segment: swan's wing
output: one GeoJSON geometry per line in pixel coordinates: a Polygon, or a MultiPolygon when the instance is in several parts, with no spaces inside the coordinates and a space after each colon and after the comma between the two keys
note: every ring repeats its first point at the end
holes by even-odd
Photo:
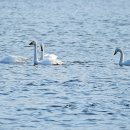
{"type": "Polygon", "coordinates": [[[58,57],[54,54],[45,54],[45,58],[44,56],[45,59],[56,60],[57,58],[58,57]]]}

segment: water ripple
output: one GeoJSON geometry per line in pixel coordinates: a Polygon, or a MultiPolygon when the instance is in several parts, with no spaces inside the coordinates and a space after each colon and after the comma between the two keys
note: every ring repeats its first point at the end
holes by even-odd
{"type": "MultiPolygon", "coordinates": [[[[51,129],[56,130],[82,130],[86,129],[93,130],[109,130],[114,128],[114,130],[129,130],[130,126],[130,110],[130,103],[129,98],[130,92],[130,88],[129,77],[130,79],[129,67],[120,67],[118,64],[119,56],[113,56],[113,53],[116,47],[121,47],[124,51],[127,58],[130,54],[129,48],[130,46],[130,18],[129,11],[130,4],[129,0],[102,1],[78,0],[69,0],[63,1],[57,0],[53,1],[41,0],[22,1],[14,0],[10,2],[8,0],[0,2],[0,52],[1,58],[7,54],[26,56],[28,60],[27,64],[0,64],[0,116],[0,130],[29,130],[40,130],[44,129],[49,130],[51,129]],[[51,53],[56,55],[66,63],[61,66],[33,66],[33,48],[27,47],[30,41],[35,39],[39,43],[45,43],[45,53],[51,53]]],[[[38,59],[40,56],[40,49],[38,46],[38,59]]]]}

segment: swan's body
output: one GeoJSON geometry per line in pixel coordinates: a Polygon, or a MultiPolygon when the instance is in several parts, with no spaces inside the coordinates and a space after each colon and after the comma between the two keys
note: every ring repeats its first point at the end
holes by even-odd
{"type": "Polygon", "coordinates": [[[26,57],[11,55],[8,55],[5,57],[1,60],[0,59],[0,63],[11,64],[20,63],[24,63],[28,60],[27,59],[26,57]]]}
{"type": "Polygon", "coordinates": [[[124,61],[123,62],[124,58],[124,55],[121,49],[117,48],[116,49],[114,55],[118,52],[120,52],[120,56],[119,65],[121,66],[125,65],[126,66],[130,66],[130,60],[124,61]]]}
{"type": "Polygon", "coordinates": [[[46,65],[52,65],[50,64],[55,65],[60,65],[64,63],[58,59],[57,60],[57,56],[53,54],[48,54],[44,55],[44,49],[42,44],[41,47],[41,56],[40,60],[38,60],[37,53],[37,43],[34,41],[33,41],[28,45],[34,45],[34,65],[39,65],[37,64],[46,65]]]}

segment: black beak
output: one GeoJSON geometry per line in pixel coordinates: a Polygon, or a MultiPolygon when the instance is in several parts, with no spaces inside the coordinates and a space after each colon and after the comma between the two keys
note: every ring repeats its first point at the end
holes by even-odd
{"type": "Polygon", "coordinates": [[[32,41],[29,45],[33,45],[32,41]]]}
{"type": "Polygon", "coordinates": [[[43,46],[41,44],[41,51],[43,51],[43,46]]]}
{"type": "Polygon", "coordinates": [[[116,50],[114,53],[115,56],[116,52],[116,50]]]}

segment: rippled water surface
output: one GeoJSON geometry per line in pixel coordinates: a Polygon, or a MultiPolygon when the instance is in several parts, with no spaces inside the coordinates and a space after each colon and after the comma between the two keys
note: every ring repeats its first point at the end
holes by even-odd
{"type": "Polygon", "coordinates": [[[118,65],[119,59],[119,54],[113,56],[114,51],[117,46],[124,50],[126,59],[130,57],[130,0],[47,0],[12,0],[14,1],[4,0],[0,2],[0,56],[1,58],[9,54],[20,55],[28,58],[28,62],[24,64],[0,64],[0,130],[72,130],[130,130],[130,67],[121,67],[118,65]],[[43,65],[33,66],[33,48],[29,47],[25,47],[33,40],[37,40],[38,43],[45,43],[45,52],[56,54],[65,64],[60,66],[43,65]]]}

